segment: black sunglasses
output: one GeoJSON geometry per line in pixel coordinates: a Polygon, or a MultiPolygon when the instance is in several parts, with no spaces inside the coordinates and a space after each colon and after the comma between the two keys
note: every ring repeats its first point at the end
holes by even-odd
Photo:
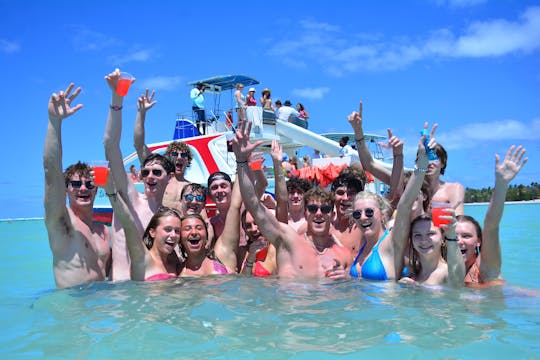
{"type": "MultiPolygon", "coordinates": [[[[154,176],[159,177],[162,175],[163,171],[160,169],[152,169],[151,171],[154,176]]],[[[141,173],[142,177],[146,177],[150,174],[150,170],[148,169],[144,169],[140,171],[142,172],[141,173]]]]}
{"type": "MultiPolygon", "coordinates": [[[[375,215],[374,214],[375,210],[372,208],[367,208],[363,210],[365,214],[366,217],[371,218],[375,215]]],[[[357,220],[361,218],[362,214],[362,210],[356,210],[352,212],[352,217],[357,220]]]]}
{"type": "Polygon", "coordinates": [[[199,202],[203,202],[205,201],[205,197],[204,195],[200,195],[186,194],[185,196],[184,194],[184,199],[188,201],[193,201],[194,199],[199,202]]]}
{"type": "MultiPolygon", "coordinates": [[[[181,158],[188,158],[189,156],[190,155],[186,152],[181,152],[183,153],[180,153],[181,158]]],[[[170,156],[173,157],[177,157],[179,156],[179,152],[175,151],[174,151],[170,153],[170,156]]]]}
{"type": "Polygon", "coordinates": [[[314,214],[320,209],[323,214],[328,214],[333,210],[333,206],[329,205],[323,205],[319,206],[314,204],[309,204],[311,205],[307,205],[307,208],[308,212],[314,214]]]}
{"type": "MultiPolygon", "coordinates": [[[[83,182],[80,180],[70,180],[69,183],[74,188],[79,188],[82,186],[83,182]]],[[[87,189],[92,190],[95,186],[92,181],[85,181],[84,183],[87,189]]]]}

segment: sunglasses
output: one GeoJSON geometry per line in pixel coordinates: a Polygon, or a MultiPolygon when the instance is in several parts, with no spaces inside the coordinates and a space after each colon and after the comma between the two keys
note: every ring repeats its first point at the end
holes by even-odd
{"type": "Polygon", "coordinates": [[[323,214],[328,214],[333,210],[333,206],[329,205],[325,205],[317,206],[319,205],[309,204],[311,205],[307,205],[307,208],[308,212],[314,214],[320,209],[323,214]]]}
{"type": "Polygon", "coordinates": [[[180,156],[182,158],[188,158],[189,156],[189,154],[185,152],[179,153],[180,152],[174,151],[170,153],[170,156],[173,157],[178,157],[180,153],[180,156]]]}
{"type": "MultiPolygon", "coordinates": [[[[71,184],[72,188],[77,188],[77,189],[81,187],[83,183],[83,181],[79,180],[72,180],[68,183],[71,184]]],[[[85,181],[84,183],[87,189],[92,190],[95,186],[92,181],[85,181]]]]}
{"type": "Polygon", "coordinates": [[[186,201],[193,201],[194,199],[198,202],[204,202],[205,200],[205,196],[203,195],[199,195],[187,194],[183,196],[186,201]]]}
{"type": "MultiPolygon", "coordinates": [[[[375,210],[371,208],[367,208],[363,210],[365,214],[366,217],[371,218],[375,215],[374,214],[375,210]]],[[[362,210],[356,210],[352,212],[352,217],[357,220],[361,218],[362,214],[362,210]]]]}
{"type": "MultiPolygon", "coordinates": [[[[162,175],[163,171],[160,169],[152,169],[151,171],[154,176],[159,177],[162,175]]],[[[144,169],[140,171],[142,172],[141,173],[142,177],[146,177],[150,174],[150,170],[148,169],[144,169]]]]}

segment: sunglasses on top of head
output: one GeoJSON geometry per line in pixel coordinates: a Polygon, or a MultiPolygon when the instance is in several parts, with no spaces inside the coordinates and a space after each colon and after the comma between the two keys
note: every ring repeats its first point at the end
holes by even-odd
{"type": "Polygon", "coordinates": [[[184,195],[184,199],[188,201],[193,201],[194,199],[198,202],[203,202],[205,201],[205,197],[203,195],[199,195],[188,194],[184,195]]]}
{"type": "MultiPolygon", "coordinates": [[[[366,217],[371,218],[375,215],[374,214],[375,210],[371,208],[367,208],[363,210],[365,214],[366,217]]],[[[352,212],[352,217],[357,220],[361,218],[362,214],[362,210],[356,210],[352,212]]]]}
{"type": "Polygon", "coordinates": [[[150,169],[152,170],[146,169],[142,169],[141,172],[142,177],[147,177],[150,173],[151,170],[152,172],[152,174],[157,177],[159,177],[162,175],[163,171],[160,169],[150,169]]]}
{"type": "Polygon", "coordinates": [[[190,155],[186,152],[178,153],[180,152],[174,151],[170,153],[170,156],[173,157],[178,157],[180,155],[181,158],[188,158],[189,156],[190,155]]]}
{"type": "Polygon", "coordinates": [[[320,209],[323,214],[328,214],[333,210],[333,206],[329,205],[321,205],[321,206],[313,204],[309,204],[311,205],[307,205],[307,208],[308,212],[314,214],[320,209]]]}
{"type": "MultiPolygon", "coordinates": [[[[70,179],[69,184],[71,184],[72,188],[77,188],[77,189],[81,187],[83,183],[83,181],[79,180],[71,180],[70,179]]],[[[95,186],[92,181],[85,181],[84,183],[87,189],[92,190],[95,186]]]]}

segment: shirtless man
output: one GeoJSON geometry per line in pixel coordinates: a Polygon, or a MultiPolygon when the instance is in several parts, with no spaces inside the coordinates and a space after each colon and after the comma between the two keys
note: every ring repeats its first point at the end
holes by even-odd
{"type": "MultiPolygon", "coordinates": [[[[464,214],[464,187],[459,183],[446,183],[440,179],[440,175],[443,175],[447,164],[447,155],[445,150],[439,144],[435,144],[433,136],[438,124],[434,124],[430,134],[430,142],[427,147],[434,148],[439,160],[430,161],[427,176],[431,182],[431,189],[432,201],[447,202],[451,202],[455,210],[456,216],[464,214]]],[[[359,112],[353,112],[348,118],[350,123],[354,130],[359,156],[363,167],[381,181],[387,184],[397,184],[393,181],[391,172],[374,161],[368,148],[365,141],[363,129],[362,106],[362,102],[359,103],[359,112]]],[[[404,189],[402,180],[400,180],[399,189],[395,195],[399,198],[404,189]]],[[[392,141],[391,134],[389,130],[389,145],[392,141]]],[[[427,130],[427,123],[425,123],[424,130],[427,130]]]]}
{"type": "Polygon", "coordinates": [[[335,217],[332,222],[332,232],[341,243],[350,250],[353,257],[351,261],[355,258],[359,250],[361,241],[362,233],[351,216],[353,202],[357,193],[363,191],[364,187],[363,182],[352,175],[344,174],[337,177],[332,183],[331,188],[335,198],[334,207],[335,205],[335,217]]]}
{"type": "Polygon", "coordinates": [[[285,181],[284,171],[281,165],[282,156],[282,148],[276,140],[272,140],[271,155],[273,161],[274,171],[276,200],[277,198],[276,215],[277,219],[282,222],[291,225],[297,232],[301,227],[305,231],[306,225],[304,202],[304,193],[309,190],[312,186],[307,180],[296,177],[290,177],[288,181],[285,181]]]}
{"type": "Polygon", "coordinates": [[[111,263],[110,236],[108,228],[101,224],[93,223],[93,205],[97,189],[93,183],[89,166],[80,162],[68,167],[63,174],[62,169],[62,152],[61,129],[62,121],[82,108],[82,104],[71,106],[72,102],[81,91],[80,86],[72,93],[74,85],[72,82],[65,91],[54,92],[49,100],[48,109],[49,118],[44,150],[43,161],[45,173],[45,194],[44,198],[45,220],[50,245],[53,255],[53,271],[57,288],[63,288],[96,281],[104,281],[109,272],[111,263]],[[66,194],[70,205],[66,207],[66,194]]]}
{"type": "MultiPolygon", "coordinates": [[[[186,169],[190,166],[192,159],[192,155],[188,145],[183,142],[174,141],[166,148],[165,155],[174,163],[174,175],[170,179],[164,194],[162,202],[164,206],[171,207],[181,211],[180,205],[181,195],[183,187],[189,183],[184,177],[186,169]]],[[[145,126],[146,112],[158,102],[153,100],[155,95],[154,90],[149,96],[148,89],[138,100],[138,108],[134,131],[134,144],[141,164],[152,153],[145,143],[145,126]]]]}
{"type": "MultiPolygon", "coordinates": [[[[120,142],[122,123],[122,115],[123,97],[118,95],[115,90],[117,82],[121,73],[118,69],[105,77],[112,93],[111,102],[104,139],[106,157],[109,162],[110,171],[116,190],[108,196],[121,196],[126,201],[135,221],[140,223],[141,227],[145,229],[154,214],[162,204],[163,195],[171,174],[174,170],[172,163],[165,157],[155,153],[148,156],[141,165],[141,176],[145,190],[143,195],[138,192],[124,169],[123,158],[120,148],[120,142]]],[[[112,254],[113,258],[113,281],[130,280],[130,261],[126,243],[125,234],[119,222],[113,214],[112,254]]]]}
{"type": "Polygon", "coordinates": [[[349,250],[340,244],[330,233],[331,221],[333,217],[333,198],[331,194],[323,190],[316,188],[309,191],[305,195],[307,227],[307,233],[299,234],[290,226],[279,221],[266,207],[261,204],[249,175],[248,159],[251,152],[263,142],[249,143],[249,135],[251,128],[251,123],[247,128],[244,121],[237,131],[236,136],[233,140],[233,147],[236,157],[239,181],[243,200],[247,209],[254,217],[264,237],[277,248],[277,256],[278,276],[292,278],[325,278],[338,279],[348,277],[351,255],[349,250]]]}

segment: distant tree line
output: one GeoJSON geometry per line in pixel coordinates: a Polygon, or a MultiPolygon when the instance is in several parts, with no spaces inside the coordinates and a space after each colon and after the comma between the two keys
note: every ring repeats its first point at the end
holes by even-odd
{"type": "MultiPolygon", "coordinates": [[[[540,184],[536,182],[532,182],[529,186],[523,185],[510,185],[508,189],[507,194],[506,201],[522,201],[540,199],[540,184]]],[[[465,188],[465,203],[484,202],[490,202],[491,196],[493,190],[490,186],[489,188],[477,189],[465,188]]]]}

